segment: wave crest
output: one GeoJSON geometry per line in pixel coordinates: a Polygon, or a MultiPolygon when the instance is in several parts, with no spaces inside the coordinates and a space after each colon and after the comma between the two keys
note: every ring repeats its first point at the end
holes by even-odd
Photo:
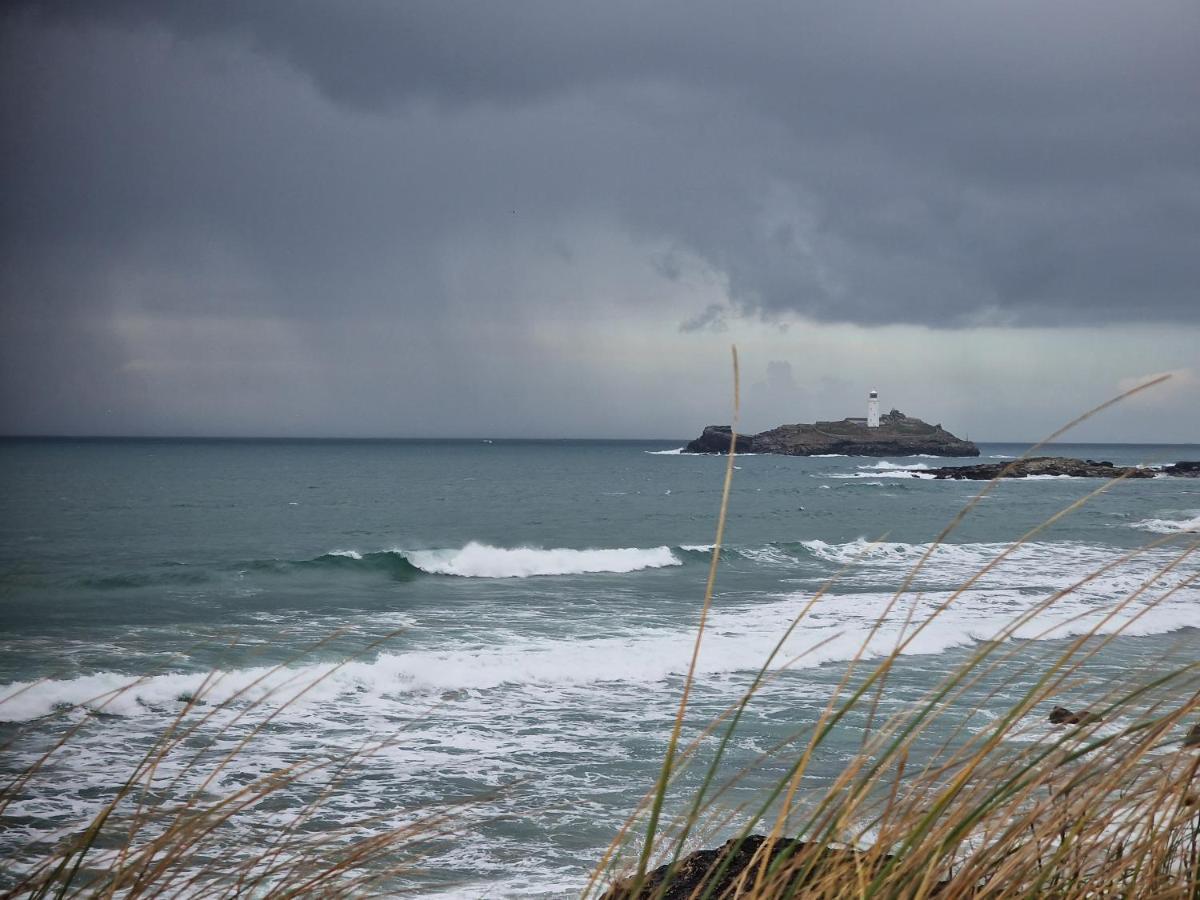
{"type": "Polygon", "coordinates": [[[1148,519],[1134,523],[1129,527],[1160,534],[1187,533],[1200,532],[1200,512],[1194,511],[1190,518],[1176,520],[1170,519],[1148,519]]]}
{"type": "Polygon", "coordinates": [[[498,578],[599,573],[626,573],[645,569],[683,565],[669,547],[597,549],[582,550],[563,548],[544,549],[527,547],[503,548],[471,541],[460,549],[416,551],[402,551],[403,556],[416,568],[431,574],[470,577],[498,578]]]}

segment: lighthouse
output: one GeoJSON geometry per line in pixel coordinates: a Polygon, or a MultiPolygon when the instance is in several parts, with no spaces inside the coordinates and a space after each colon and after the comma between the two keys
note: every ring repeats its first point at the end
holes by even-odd
{"type": "Polygon", "coordinates": [[[879,427],[880,422],[878,392],[872,389],[868,395],[866,423],[868,427],[873,428],[879,427]]]}

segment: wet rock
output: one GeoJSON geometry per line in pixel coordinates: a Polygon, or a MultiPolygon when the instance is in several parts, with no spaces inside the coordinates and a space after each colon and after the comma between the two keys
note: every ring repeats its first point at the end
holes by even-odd
{"type": "Polygon", "coordinates": [[[1066,723],[1075,716],[1069,709],[1061,706],[1056,706],[1050,713],[1048,719],[1050,723],[1056,725],[1066,723]]]}
{"type": "Polygon", "coordinates": [[[1200,478],[1200,461],[1179,461],[1161,470],[1163,474],[1179,477],[1185,477],[1200,478]]]}
{"type": "Polygon", "coordinates": [[[1086,725],[1101,722],[1101,717],[1089,711],[1074,712],[1062,706],[1055,706],[1047,718],[1052,725],[1086,725]]]}
{"type": "Polygon", "coordinates": [[[1191,727],[1183,739],[1182,746],[1186,748],[1200,747],[1200,722],[1191,727]]]}
{"type": "Polygon", "coordinates": [[[1036,476],[1058,476],[1112,479],[1121,476],[1134,479],[1151,478],[1158,474],[1158,470],[1115,466],[1110,462],[1061,457],[1032,457],[1005,463],[991,463],[962,466],[947,466],[921,471],[925,475],[940,479],[969,480],[991,480],[996,477],[1007,478],[1022,478],[1036,476]]]}

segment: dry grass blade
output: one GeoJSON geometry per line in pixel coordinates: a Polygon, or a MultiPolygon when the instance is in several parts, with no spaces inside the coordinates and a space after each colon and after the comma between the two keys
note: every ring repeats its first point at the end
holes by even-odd
{"type": "Polygon", "coordinates": [[[736,347],[732,347],[733,389],[733,420],[716,532],[697,632],[674,723],[665,754],[651,809],[643,851],[638,863],[637,880],[643,879],[653,849],[657,826],[675,758],[675,753],[687,708],[688,701],[702,642],[706,620],[711,606],[724,531],[734,468],[740,394],[738,357],[736,347]]]}
{"type": "MultiPolygon", "coordinates": [[[[1200,753],[1179,746],[1178,733],[1200,706],[1200,663],[1195,662],[1194,636],[1180,638],[1181,663],[1170,662],[1097,686],[1088,681],[1089,665],[1149,614],[1196,583],[1200,574],[1182,569],[1200,546],[1193,540],[1144,571],[1120,597],[1101,607],[1087,605],[1041,629],[1032,629],[1050,609],[1151,551],[1160,556],[1179,535],[1165,535],[1105,562],[1021,612],[912,705],[875,727],[888,676],[917,638],[952,605],[1035,536],[1125,480],[1124,474],[1085,494],[1019,537],[918,619],[915,601],[903,613],[894,645],[870,669],[860,672],[873,639],[941,544],[1002,478],[1007,469],[977,492],[920,555],[869,630],[793,762],[751,810],[713,814],[703,831],[716,836],[737,822],[736,836],[719,851],[680,860],[681,840],[665,866],[646,872],[651,846],[643,846],[637,874],[611,890],[611,898],[786,897],[972,897],[1198,896],[1200,865],[1200,753]],[[853,713],[866,721],[859,752],[817,796],[801,799],[799,788],[829,734],[853,713]],[[1080,723],[1057,732],[1027,724],[1035,707],[1082,683],[1102,693],[1080,723]],[[1018,695],[997,679],[1036,658],[1038,669],[1018,695]],[[1066,627],[1076,631],[1049,660],[1039,647],[1066,627]],[[772,826],[766,837],[751,837],[751,829],[773,809],[772,826]],[[793,821],[800,822],[800,842],[783,836],[793,821]],[[926,746],[936,724],[945,735],[941,745],[926,746]],[[988,727],[966,729],[986,708],[988,727]],[[950,713],[958,716],[948,729],[939,723],[950,713]]],[[[710,796],[711,769],[687,811],[680,814],[678,835],[701,827],[710,796]]],[[[1026,456],[1102,410],[1164,381],[1165,375],[1134,388],[1075,419],[1026,452],[1026,456]]],[[[737,728],[743,706],[764,681],[767,662],[726,729],[737,728]]],[[[771,748],[772,758],[790,752],[791,738],[771,748]]],[[[726,787],[745,775],[739,770],[726,787]]]]}

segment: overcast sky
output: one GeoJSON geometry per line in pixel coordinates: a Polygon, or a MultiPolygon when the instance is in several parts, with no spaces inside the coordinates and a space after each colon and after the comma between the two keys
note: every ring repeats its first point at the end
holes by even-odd
{"type": "Polygon", "coordinates": [[[730,343],[741,351],[744,429],[864,413],[866,391],[878,388],[884,403],[979,440],[1034,439],[1148,374],[1174,372],[1168,385],[1080,427],[1077,439],[1200,442],[1200,9],[1195,0],[817,2],[704,0],[569,2],[110,1],[5,3],[0,40],[4,216],[0,234],[0,428],[4,433],[238,435],[689,437],[730,417],[730,343]]]}

